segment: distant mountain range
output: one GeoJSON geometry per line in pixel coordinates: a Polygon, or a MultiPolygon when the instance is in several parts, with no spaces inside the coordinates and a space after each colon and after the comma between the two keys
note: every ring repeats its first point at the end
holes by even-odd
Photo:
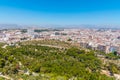
{"type": "Polygon", "coordinates": [[[88,24],[74,25],[50,25],[52,24],[48,25],[26,25],[12,24],[0,24],[0,29],[21,29],[34,28],[49,28],[60,29],[64,29],[62,28],[66,29],[79,28],[92,28],[90,29],[94,28],[97,29],[95,28],[99,29],[101,28],[110,29],[120,29],[120,26],[118,25],[92,25],[88,24]]]}
{"type": "Polygon", "coordinates": [[[22,28],[22,26],[15,24],[0,24],[0,29],[15,29],[22,28]]]}

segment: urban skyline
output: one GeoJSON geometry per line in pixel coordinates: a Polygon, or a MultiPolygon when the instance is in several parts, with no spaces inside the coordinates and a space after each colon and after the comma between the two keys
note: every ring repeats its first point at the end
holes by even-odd
{"type": "Polygon", "coordinates": [[[120,0],[0,0],[0,80],[120,80],[120,4],[119,6],[120,0]]]}

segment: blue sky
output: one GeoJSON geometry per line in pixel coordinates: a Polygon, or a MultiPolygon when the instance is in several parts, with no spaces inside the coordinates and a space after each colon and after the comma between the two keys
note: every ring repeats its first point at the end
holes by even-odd
{"type": "Polygon", "coordinates": [[[19,24],[37,24],[35,25],[44,24],[69,24],[67,25],[72,24],[115,24],[119,25],[120,23],[120,0],[0,0],[0,23],[4,23],[19,24]]]}

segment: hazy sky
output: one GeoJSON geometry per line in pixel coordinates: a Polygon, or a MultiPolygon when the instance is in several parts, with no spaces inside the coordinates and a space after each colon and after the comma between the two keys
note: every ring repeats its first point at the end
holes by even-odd
{"type": "Polygon", "coordinates": [[[120,0],[0,0],[0,23],[7,23],[24,24],[61,24],[120,24],[120,0]]]}

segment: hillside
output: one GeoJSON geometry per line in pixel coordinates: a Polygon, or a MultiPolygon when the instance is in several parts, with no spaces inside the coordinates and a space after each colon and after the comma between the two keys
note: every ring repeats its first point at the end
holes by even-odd
{"type": "Polygon", "coordinates": [[[57,44],[54,42],[50,44],[50,42],[46,42],[46,44],[42,43],[42,41],[32,41],[20,43],[16,46],[7,46],[6,48],[2,48],[2,46],[1,45],[0,52],[0,80],[4,79],[11,80],[9,79],[18,80],[114,80],[115,78],[101,73],[101,72],[105,67],[107,68],[100,59],[96,56],[94,51],[90,51],[92,50],[86,52],[86,51],[74,46],[70,46],[68,43],[62,42],[58,42],[57,40],[57,44]],[[58,46],[60,47],[55,47],[58,46]],[[55,44],[57,45],[54,45],[55,44]]]}

